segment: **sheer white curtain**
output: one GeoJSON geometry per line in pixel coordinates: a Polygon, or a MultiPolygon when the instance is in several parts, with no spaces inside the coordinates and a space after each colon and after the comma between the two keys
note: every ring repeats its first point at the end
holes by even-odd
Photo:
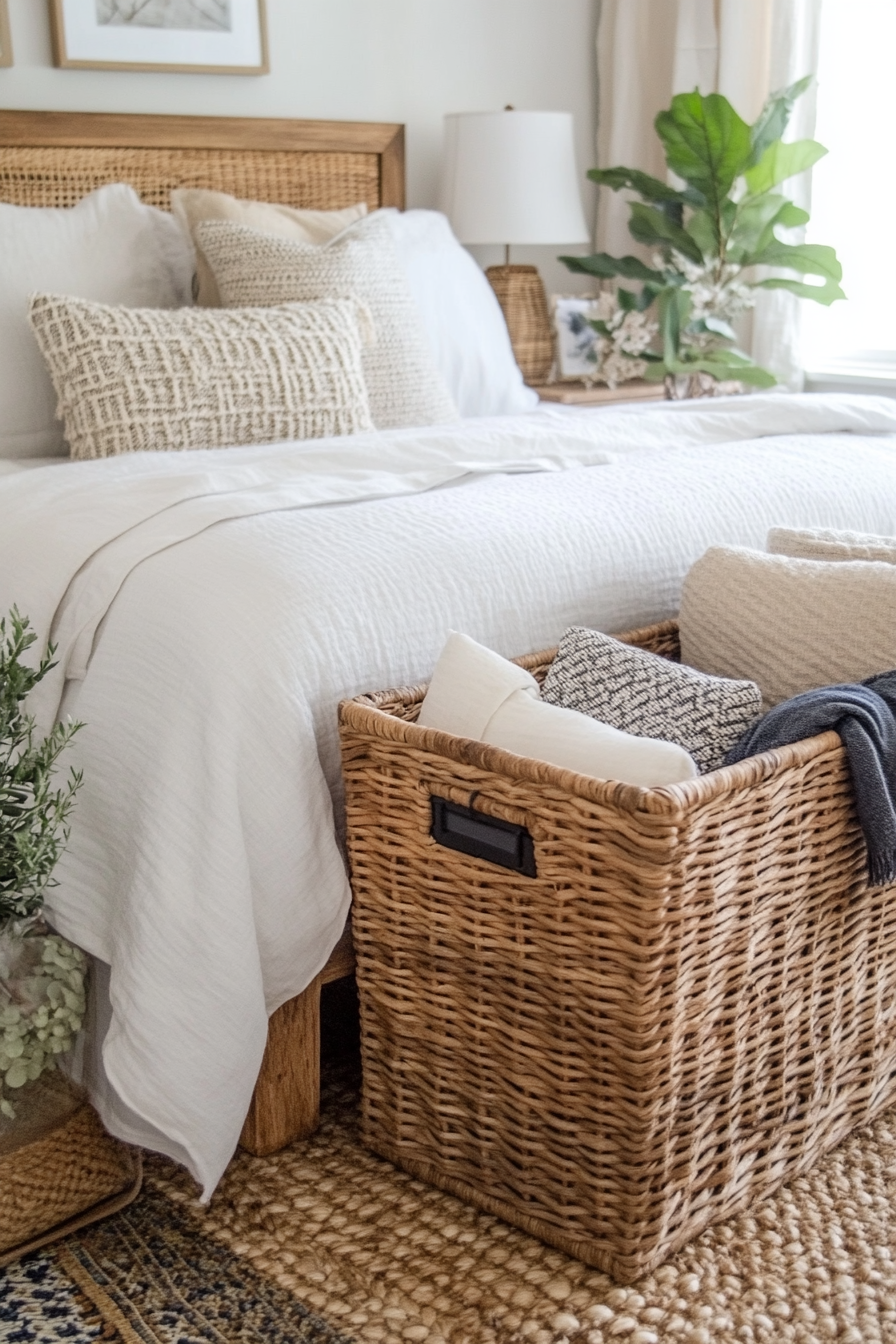
{"type": "MultiPolygon", "coordinates": [[[[782,88],[817,69],[821,0],[603,0],[597,38],[599,91],[598,162],[602,168],[622,164],[665,177],[665,161],[653,125],[655,114],[668,105],[673,94],[699,87],[702,93],[722,92],[745,120],[753,121],[770,91],[782,88]]],[[[743,337],[754,358],[792,387],[801,386],[799,300],[783,290],[762,293],[743,337]]],[[[601,188],[597,220],[596,249],[616,254],[638,251],[627,230],[628,208],[623,197],[601,188]]],[[[786,138],[797,139],[812,135],[815,119],[814,89],[798,101],[786,138]]],[[[788,185],[796,201],[808,207],[810,186],[808,175],[788,185]]]]}
{"type": "Polygon", "coordinates": [[[896,3],[892,0],[825,0],[820,56],[817,137],[830,151],[813,172],[813,216],[807,232],[810,241],[834,246],[843,265],[843,287],[849,299],[826,308],[806,303],[803,321],[807,367],[821,380],[855,378],[891,384],[896,377],[896,273],[889,261],[888,238],[896,213],[896,176],[892,168],[891,130],[896,122],[896,82],[893,77],[893,56],[896,51],[896,3]]]}

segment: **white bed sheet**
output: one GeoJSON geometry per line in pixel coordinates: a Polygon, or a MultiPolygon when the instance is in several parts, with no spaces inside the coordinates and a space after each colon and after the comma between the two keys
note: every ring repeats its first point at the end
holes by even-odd
{"type": "Polygon", "coordinates": [[[71,754],[86,776],[49,909],[58,928],[112,967],[98,1106],[112,1130],[183,1159],[210,1194],[236,1144],[264,1047],[267,1014],[304,987],[324,963],[341,930],[350,898],[335,830],[341,800],[334,707],[344,695],[426,679],[449,629],[461,629],[507,656],[550,645],[571,622],[614,630],[673,614],[686,567],[711,543],[762,545],[769,526],[829,526],[896,535],[896,403],[872,398],[768,396],[736,403],[530,416],[440,430],[367,436],[331,443],[72,464],[0,478],[0,612],[17,602],[60,647],[61,674],[36,707],[46,722],[61,701],[87,723],[71,754]]]}

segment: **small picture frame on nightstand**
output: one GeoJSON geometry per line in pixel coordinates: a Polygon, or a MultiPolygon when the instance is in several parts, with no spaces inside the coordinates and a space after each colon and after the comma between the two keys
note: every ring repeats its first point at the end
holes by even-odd
{"type": "Polygon", "coordinates": [[[593,381],[597,366],[597,333],[589,323],[598,316],[598,301],[593,297],[579,296],[553,295],[552,300],[552,312],[555,340],[557,377],[561,380],[572,379],[587,382],[593,381]]]}

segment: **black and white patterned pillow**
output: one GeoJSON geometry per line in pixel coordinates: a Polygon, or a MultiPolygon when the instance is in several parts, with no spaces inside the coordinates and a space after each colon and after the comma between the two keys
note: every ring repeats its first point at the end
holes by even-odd
{"type": "Polygon", "coordinates": [[[572,627],[565,632],[540,694],[546,703],[578,711],[631,734],[678,743],[692,755],[702,773],[720,766],[726,753],[762,712],[762,697],[759,687],[751,681],[737,681],[705,674],[587,628],[572,627]]]}

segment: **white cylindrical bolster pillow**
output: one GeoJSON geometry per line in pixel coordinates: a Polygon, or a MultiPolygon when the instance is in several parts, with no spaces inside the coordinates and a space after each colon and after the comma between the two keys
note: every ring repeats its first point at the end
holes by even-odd
{"type": "Polygon", "coordinates": [[[651,787],[696,777],[699,771],[692,757],[681,747],[665,741],[633,736],[577,712],[546,704],[539,699],[538,684],[531,674],[462,634],[453,631],[441,654],[417,721],[418,725],[477,740],[520,755],[598,778],[651,787]]]}

